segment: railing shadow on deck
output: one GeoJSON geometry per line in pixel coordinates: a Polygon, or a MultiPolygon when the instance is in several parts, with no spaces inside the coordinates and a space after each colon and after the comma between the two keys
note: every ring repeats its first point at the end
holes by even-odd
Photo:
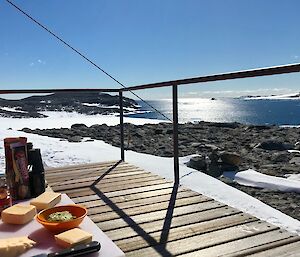
{"type": "Polygon", "coordinates": [[[118,214],[120,218],[121,218],[141,237],[158,253],[163,257],[172,256],[172,254],[166,249],[164,244],[168,241],[168,237],[170,229],[172,222],[173,214],[176,201],[179,184],[174,183],[170,197],[169,204],[168,204],[166,216],[165,216],[161,235],[159,240],[157,240],[151,236],[138,224],[128,215],[127,215],[125,211],[120,208],[111,200],[98,188],[96,186],[104,177],[112,172],[122,161],[119,161],[116,163],[105,172],[96,180],[93,183],[90,187],[100,199],[108,205],[114,212],[118,214]]]}

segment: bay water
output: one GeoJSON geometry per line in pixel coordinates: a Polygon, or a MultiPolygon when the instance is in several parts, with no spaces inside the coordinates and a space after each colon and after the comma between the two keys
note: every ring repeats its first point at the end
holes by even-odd
{"type": "MultiPolygon", "coordinates": [[[[286,125],[291,125],[296,126],[300,125],[300,99],[252,99],[248,100],[242,99],[223,98],[212,100],[214,99],[192,98],[184,98],[178,100],[178,114],[179,122],[193,122],[197,121],[218,122],[237,122],[245,124],[252,124],[261,125],[265,124],[286,125]]],[[[146,101],[165,115],[171,119],[172,119],[172,100],[168,99],[163,100],[158,100],[146,101]]],[[[157,119],[165,119],[162,115],[156,112],[143,102],[137,101],[141,108],[144,112],[128,115],[131,117],[157,119]]]]}

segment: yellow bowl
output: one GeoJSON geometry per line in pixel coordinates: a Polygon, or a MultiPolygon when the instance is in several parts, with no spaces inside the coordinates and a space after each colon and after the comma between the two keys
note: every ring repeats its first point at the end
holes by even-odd
{"type": "Polygon", "coordinates": [[[81,206],[77,205],[62,205],[64,206],[59,206],[47,209],[46,209],[42,211],[36,215],[36,220],[51,232],[58,233],[77,227],[82,221],[87,214],[87,209],[81,206]],[[50,214],[57,212],[61,212],[64,211],[68,211],[74,216],[76,216],[76,218],[72,220],[68,221],[55,222],[49,221],[47,220],[50,214]]]}

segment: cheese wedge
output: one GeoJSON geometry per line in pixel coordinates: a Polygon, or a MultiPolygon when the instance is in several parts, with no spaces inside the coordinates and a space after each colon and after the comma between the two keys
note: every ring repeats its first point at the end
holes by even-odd
{"type": "Polygon", "coordinates": [[[4,239],[0,239],[0,256],[10,257],[14,257],[18,256],[34,246],[36,243],[32,240],[28,239],[28,237],[24,236],[25,237],[20,237],[4,239]]]}
{"type": "Polygon", "coordinates": [[[88,243],[92,241],[92,234],[89,233],[78,228],[75,228],[64,232],[54,236],[57,244],[64,248],[68,248],[83,243],[88,243]]]}
{"type": "Polygon", "coordinates": [[[33,219],[37,212],[36,209],[36,207],[32,205],[28,205],[16,204],[2,211],[1,216],[2,220],[4,223],[15,224],[23,224],[27,223],[33,219]]]}
{"type": "Polygon", "coordinates": [[[37,210],[41,210],[54,207],[56,204],[60,202],[61,198],[61,193],[57,193],[48,191],[46,191],[31,201],[30,204],[36,206],[37,210]]]}

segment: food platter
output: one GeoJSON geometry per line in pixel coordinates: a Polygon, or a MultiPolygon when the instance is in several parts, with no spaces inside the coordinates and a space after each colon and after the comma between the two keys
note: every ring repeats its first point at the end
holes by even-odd
{"type": "MultiPolygon", "coordinates": [[[[20,256],[23,257],[29,257],[43,253],[49,253],[58,251],[62,249],[55,242],[54,233],[46,229],[34,219],[28,223],[24,225],[20,225],[6,224],[0,221],[0,239],[4,239],[12,237],[27,236],[36,242],[36,245],[20,256]]],[[[90,232],[93,236],[93,241],[97,241],[101,243],[101,251],[87,255],[87,256],[92,257],[124,257],[125,255],[105,234],[90,218],[86,216],[78,227],[85,231],[90,232]]],[[[71,205],[75,203],[65,194],[62,194],[61,201],[56,205],[71,205]]],[[[22,202],[25,204],[29,203],[30,200],[22,202]]]]}

